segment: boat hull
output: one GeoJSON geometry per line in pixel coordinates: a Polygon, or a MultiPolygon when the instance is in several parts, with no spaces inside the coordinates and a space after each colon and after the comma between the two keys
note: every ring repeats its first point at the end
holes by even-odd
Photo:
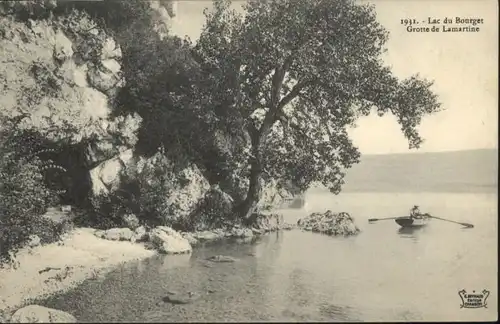
{"type": "Polygon", "coordinates": [[[395,219],[395,222],[399,225],[404,228],[416,228],[426,226],[428,222],[428,218],[420,218],[404,217],[400,217],[395,219]]]}

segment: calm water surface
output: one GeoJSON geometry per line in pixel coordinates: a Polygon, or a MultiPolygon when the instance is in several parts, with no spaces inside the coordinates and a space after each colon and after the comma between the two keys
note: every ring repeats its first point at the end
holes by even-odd
{"type": "Polygon", "coordinates": [[[289,222],[315,211],[347,211],[354,217],[362,232],[358,237],[334,238],[297,230],[268,235],[251,244],[216,244],[195,249],[192,255],[176,256],[158,256],[144,261],[125,264],[101,279],[87,281],[73,291],[47,299],[42,304],[73,313],[81,322],[110,322],[247,321],[452,321],[496,320],[497,314],[497,195],[443,194],[345,194],[336,197],[325,193],[309,193],[305,210],[282,210],[289,222]],[[369,225],[366,219],[404,215],[413,204],[421,205],[421,210],[437,216],[475,224],[474,229],[463,229],[460,225],[435,220],[426,228],[409,232],[401,232],[394,221],[382,221],[369,225]],[[480,291],[484,289],[491,291],[486,309],[460,309],[461,301],[457,292],[462,289],[480,291]],[[202,298],[189,305],[155,304],[171,290],[182,292],[194,291],[201,294],[202,298]],[[234,263],[208,265],[204,259],[216,254],[230,255],[240,260],[234,263]]]}

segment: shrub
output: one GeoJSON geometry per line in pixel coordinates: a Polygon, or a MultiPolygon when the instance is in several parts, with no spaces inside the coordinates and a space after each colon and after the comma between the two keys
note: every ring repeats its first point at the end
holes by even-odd
{"type": "Polygon", "coordinates": [[[115,227],[121,227],[125,225],[122,216],[131,212],[127,206],[128,202],[122,200],[117,192],[111,192],[113,193],[108,193],[96,195],[91,195],[89,198],[91,205],[90,215],[85,215],[74,220],[79,224],[77,225],[94,227],[100,229],[107,229],[115,227]]]}
{"type": "MultiPolygon", "coordinates": [[[[2,123],[0,130],[0,149],[2,153],[0,157],[0,264],[5,262],[12,261],[12,255],[25,244],[31,234],[37,234],[43,237],[42,241],[51,240],[40,233],[46,222],[42,217],[47,207],[58,199],[56,192],[48,188],[45,183],[42,171],[47,168],[47,163],[26,152],[26,147],[21,139],[24,133],[17,128],[17,120],[0,116],[2,123]]],[[[45,233],[50,236],[55,234],[45,233]]]]}
{"type": "Polygon", "coordinates": [[[85,225],[104,229],[112,227],[127,227],[124,216],[130,214],[136,215],[141,225],[152,226],[165,225],[179,228],[181,219],[178,211],[182,209],[179,202],[171,198],[174,192],[189,183],[184,174],[175,168],[179,166],[169,161],[162,151],[147,159],[142,159],[135,164],[131,163],[120,172],[120,186],[117,190],[90,196],[92,215],[85,225]]]}

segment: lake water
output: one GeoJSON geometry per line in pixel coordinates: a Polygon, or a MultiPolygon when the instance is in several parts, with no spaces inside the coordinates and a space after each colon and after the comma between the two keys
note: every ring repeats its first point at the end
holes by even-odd
{"type": "Polygon", "coordinates": [[[158,256],[144,261],[125,264],[99,280],[89,280],[70,292],[50,298],[41,304],[73,313],[81,322],[110,322],[250,321],[472,321],[497,319],[497,194],[399,194],[369,193],[331,195],[317,191],[306,196],[306,210],[282,210],[289,223],[314,211],[348,211],[354,218],[362,231],[357,237],[337,238],[295,230],[267,235],[250,244],[216,244],[195,249],[192,255],[176,256],[158,256]],[[369,224],[366,219],[405,215],[414,204],[418,204],[422,211],[441,217],[475,224],[473,229],[465,229],[458,225],[433,219],[428,227],[410,232],[400,232],[397,224],[391,220],[369,224]],[[470,309],[460,308],[461,302],[458,292],[463,289],[468,292],[490,290],[486,308],[470,309]],[[200,299],[188,305],[156,304],[171,290],[182,292],[194,291],[203,295],[200,299]],[[205,259],[216,254],[228,255],[238,258],[239,262],[208,265],[205,259]]]}

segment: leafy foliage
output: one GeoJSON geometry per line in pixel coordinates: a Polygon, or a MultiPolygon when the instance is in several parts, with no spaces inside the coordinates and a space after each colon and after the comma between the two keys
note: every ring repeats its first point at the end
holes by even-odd
{"type": "Polygon", "coordinates": [[[46,235],[50,237],[43,237],[45,242],[50,240],[51,233],[40,233],[40,228],[47,228],[47,223],[41,216],[45,211],[46,207],[57,200],[57,192],[48,188],[45,183],[43,170],[51,167],[50,162],[40,160],[36,155],[28,154],[26,143],[23,139],[27,135],[16,127],[21,118],[9,118],[1,117],[2,125],[0,131],[0,149],[2,153],[0,160],[0,263],[7,261],[12,261],[10,252],[16,252],[28,239],[30,235],[36,233],[42,236],[46,235]]]}
{"type": "Polygon", "coordinates": [[[253,201],[260,199],[260,178],[276,179],[283,183],[290,181],[303,191],[314,182],[320,182],[337,194],[340,190],[346,169],[358,162],[360,154],[349,138],[346,130],[359,116],[367,115],[375,108],[380,115],[391,113],[396,116],[411,148],[418,148],[423,141],[416,130],[423,116],[437,111],[440,106],[431,90],[432,82],[413,76],[405,80],[398,80],[380,60],[388,34],[377,21],[373,6],[355,4],[354,1],[292,0],[263,1],[251,0],[246,4],[244,17],[230,10],[230,1],[215,0],[213,12],[206,12],[206,24],[193,51],[204,74],[199,90],[201,100],[208,102],[205,113],[220,127],[247,133],[251,139],[251,150],[243,151],[250,166],[249,176],[250,182],[244,214],[254,207],[253,201]]]}
{"type": "Polygon", "coordinates": [[[92,223],[102,228],[107,228],[119,226],[123,226],[123,215],[132,214],[136,215],[141,223],[150,226],[166,225],[171,226],[179,226],[181,220],[175,211],[179,209],[178,202],[169,199],[173,192],[190,183],[178,168],[166,158],[161,151],[150,158],[140,160],[136,164],[132,163],[120,172],[120,187],[110,192],[91,197],[94,213],[92,223]]]}

